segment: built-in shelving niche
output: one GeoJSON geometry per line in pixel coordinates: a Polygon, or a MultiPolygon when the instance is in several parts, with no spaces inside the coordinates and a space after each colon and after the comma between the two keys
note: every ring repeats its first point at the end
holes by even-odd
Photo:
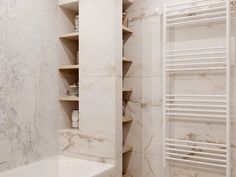
{"type": "Polygon", "coordinates": [[[59,47],[59,58],[58,58],[60,65],[58,69],[59,77],[59,96],[58,100],[60,101],[61,109],[60,116],[59,114],[62,129],[71,129],[71,119],[73,109],[78,109],[79,105],[79,97],[75,96],[68,96],[67,93],[69,86],[79,82],[79,64],[77,58],[79,47],[79,32],[75,30],[75,19],[79,12],[79,0],[59,0],[59,32],[58,37],[60,42],[59,47]]]}
{"type": "MultiPolygon", "coordinates": [[[[122,119],[123,125],[123,145],[122,149],[123,161],[123,177],[132,177],[131,175],[127,174],[127,170],[131,155],[132,154],[133,146],[126,143],[126,139],[131,125],[133,120],[134,119],[130,116],[123,115],[122,119]]],[[[133,88],[126,88],[123,83],[122,98],[123,96],[123,108],[124,110],[127,104],[130,99],[133,90],[131,89],[133,88]]],[[[125,56],[123,56],[122,63],[123,74],[123,79],[125,78],[132,64],[133,63],[131,59],[125,56]]],[[[123,37],[123,44],[125,44],[129,39],[132,35],[133,33],[132,29],[131,29],[127,26],[122,25],[123,37]]],[[[132,0],[123,0],[123,11],[125,11],[133,2],[132,0]]],[[[123,47],[123,55],[124,53],[124,45],[123,47]]]]}

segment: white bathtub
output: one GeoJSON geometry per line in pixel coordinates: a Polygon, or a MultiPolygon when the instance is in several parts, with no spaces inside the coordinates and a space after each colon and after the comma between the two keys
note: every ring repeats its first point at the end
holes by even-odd
{"type": "Polygon", "coordinates": [[[113,168],[113,165],[106,164],[78,159],[62,156],[57,156],[59,157],[54,157],[44,160],[28,165],[20,167],[1,173],[0,172],[0,177],[102,177],[107,173],[113,168]]]}

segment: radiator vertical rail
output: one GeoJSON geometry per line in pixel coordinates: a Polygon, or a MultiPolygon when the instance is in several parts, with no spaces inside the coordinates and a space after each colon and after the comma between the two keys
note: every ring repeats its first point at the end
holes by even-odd
{"type": "Polygon", "coordinates": [[[226,101],[227,99],[226,108],[226,118],[227,116],[226,125],[226,151],[227,158],[226,169],[226,177],[231,177],[231,140],[230,135],[231,127],[230,129],[231,123],[231,112],[230,108],[231,84],[231,62],[230,58],[231,48],[231,44],[230,40],[231,34],[231,0],[227,0],[226,5],[226,38],[227,56],[226,63],[227,61],[226,70],[226,101]]]}

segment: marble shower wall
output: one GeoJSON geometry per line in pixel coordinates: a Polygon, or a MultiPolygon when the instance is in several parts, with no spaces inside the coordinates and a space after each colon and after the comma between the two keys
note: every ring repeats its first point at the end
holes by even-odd
{"type": "Polygon", "coordinates": [[[12,168],[23,165],[58,154],[58,126],[57,119],[58,105],[57,70],[58,66],[57,61],[57,0],[29,0],[1,0],[0,3],[0,101],[0,171],[6,170],[12,168]]]}
{"type": "MultiPolygon", "coordinates": [[[[127,57],[134,60],[124,80],[124,87],[129,88],[133,88],[133,92],[126,108],[126,115],[130,115],[134,120],[131,124],[126,126],[124,136],[125,143],[133,145],[134,149],[130,157],[127,172],[131,174],[135,177],[162,177],[166,175],[162,166],[163,155],[162,150],[162,98],[162,60],[161,55],[162,51],[161,41],[162,37],[161,32],[161,16],[156,12],[156,8],[162,9],[163,2],[170,3],[180,3],[179,1],[173,0],[135,0],[128,10],[129,18],[129,26],[133,29],[134,33],[126,43],[124,52],[127,57]]],[[[183,75],[174,77],[175,88],[174,86],[175,93],[180,94],[186,93],[193,94],[224,94],[225,88],[225,78],[216,74],[207,75],[203,74],[189,77],[183,75]]],[[[210,27],[208,28],[200,28],[196,31],[191,30],[177,31],[171,38],[178,42],[175,47],[172,43],[169,47],[187,48],[202,47],[209,45],[222,45],[226,43],[222,37],[226,30],[220,27],[216,30],[210,27]]],[[[208,141],[220,143],[225,143],[224,125],[204,124],[200,123],[194,124],[190,123],[176,122],[173,132],[175,138],[182,138],[191,140],[208,141]]],[[[175,166],[169,175],[173,177],[224,177],[223,173],[214,173],[211,171],[201,171],[198,169],[180,168],[179,166],[175,166]]],[[[232,80],[233,91],[235,88],[235,76],[232,80]]],[[[232,131],[232,140],[234,139],[235,129],[233,126],[232,131]]],[[[232,143],[233,153],[235,155],[235,142],[232,143]]]]}

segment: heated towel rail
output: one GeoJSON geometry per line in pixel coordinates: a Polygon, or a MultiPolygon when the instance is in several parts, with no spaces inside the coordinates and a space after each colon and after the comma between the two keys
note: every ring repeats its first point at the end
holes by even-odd
{"type": "Polygon", "coordinates": [[[225,177],[231,177],[231,153],[230,149],[231,145],[230,136],[230,76],[230,48],[231,16],[232,6],[236,3],[229,0],[199,0],[180,4],[168,5],[164,4],[163,13],[163,120],[164,124],[163,133],[163,141],[164,167],[167,167],[169,161],[176,163],[178,162],[199,165],[213,168],[222,169],[225,173],[225,177]],[[224,25],[226,30],[225,38],[226,43],[221,46],[211,46],[203,48],[190,48],[178,50],[171,50],[167,49],[167,42],[168,30],[175,30],[181,28],[197,27],[210,24],[212,25],[217,24],[224,25]],[[219,95],[177,94],[173,93],[168,86],[167,77],[172,74],[177,74],[183,72],[186,74],[196,72],[204,73],[219,72],[225,76],[226,87],[225,94],[219,95]],[[184,139],[177,139],[170,137],[167,132],[168,130],[168,122],[172,119],[179,119],[184,120],[195,119],[204,121],[205,120],[213,122],[222,122],[226,125],[225,131],[226,139],[225,143],[212,143],[200,141],[192,141],[184,139]]]}

